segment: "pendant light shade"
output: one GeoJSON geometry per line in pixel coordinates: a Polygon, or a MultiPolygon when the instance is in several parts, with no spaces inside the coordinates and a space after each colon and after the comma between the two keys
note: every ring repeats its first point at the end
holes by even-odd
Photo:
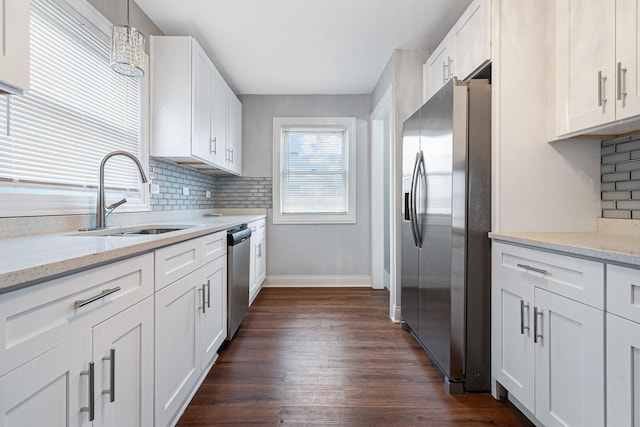
{"type": "Polygon", "coordinates": [[[134,28],[129,26],[129,2],[127,2],[127,25],[117,25],[112,27],[110,66],[117,73],[127,76],[139,78],[144,75],[144,71],[143,67],[145,36],[140,32],[134,28]]]}

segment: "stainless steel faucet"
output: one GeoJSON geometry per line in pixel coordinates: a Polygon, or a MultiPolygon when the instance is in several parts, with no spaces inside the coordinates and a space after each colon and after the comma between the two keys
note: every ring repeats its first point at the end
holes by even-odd
{"type": "Polygon", "coordinates": [[[111,205],[107,208],[105,208],[104,174],[104,168],[107,160],[114,156],[121,155],[130,158],[137,166],[140,173],[142,182],[147,183],[148,181],[140,162],[135,156],[128,152],[122,151],[115,151],[107,154],[102,160],[100,166],[100,171],[99,184],[97,198],[96,212],[95,229],[106,228],[106,215],[122,204],[126,202],[125,198],[111,205]]]}

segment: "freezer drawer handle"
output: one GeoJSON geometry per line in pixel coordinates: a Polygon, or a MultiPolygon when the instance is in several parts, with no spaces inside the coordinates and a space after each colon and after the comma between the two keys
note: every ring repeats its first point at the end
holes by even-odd
{"type": "Polygon", "coordinates": [[[120,286],[110,289],[104,289],[101,293],[89,298],[83,300],[79,300],[75,301],[74,306],[76,309],[84,306],[96,301],[105,297],[121,290],[120,286]]]}
{"type": "Polygon", "coordinates": [[[548,271],[546,270],[533,267],[523,264],[517,264],[517,266],[526,270],[535,272],[545,275],[549,274],[548,273],[548,271]]]}

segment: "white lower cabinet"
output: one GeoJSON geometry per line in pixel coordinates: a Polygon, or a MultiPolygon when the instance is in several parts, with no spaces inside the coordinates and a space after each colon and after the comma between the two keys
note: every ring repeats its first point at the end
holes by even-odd
{"type": "Polygon", "coordinates": [[[39,425],[56,426],[148,426],[153,424],[152,411],[153,387],[153,297],[148,298],[48,351],[0,378],[1,409],[0,426],[35,426],[39,425]]]}
{"type": "Polygon", "coordinates": [[[150,297],[93,328],[93,358],[95,366],[95,417],[94,426],[148,426],[153,424],[154,356],[153,352],[154,334],[154,299],[150,297]]]}
{"type": "Polygon", "coordinates": [[[619,427],[640,427],[640,324],[624,319],[612,314],[607,314],[606,320],[607,326],[607,363],[606,367],[607,383],[607,425],[619,427]]]}
{"type": "MultiPolygon", "coordinates": [[[[604,295],[603,265],[592,261],[570,260],[558,255],[555,263],[548,253],[493,242],[492,325],[492,375],[499,384],[544,426],[602,426],[605,422],[605,376],[604,311],[600,309],[561,295],[567,285],[574,287],[585,280],[581,270],[595,272],[595,278],[600,278],[600,300],[604,295]]],[[[592,298],[593,293],[581,295],[587,299],[592,298]]]]}
{"type": "Polygon", "coordinates": [[[249,294],[249,302],[252,303],[259,293],[263,283],[266,278],[266,223],[264,219],[247,224],[252,229],[250,252],[250,273],[249,281],[250,285],[249,294]]]}
{"type": "MultiPolygon", "coordinates": [[[[155,297],[155,425],[160,426],[171,425],[185,407],[196,386],[201,380],[217,356],[217,352],[226,337],[226,312],[227,308],[226,289],[227,273],[226,252],[218,251],[219,257],[156,292],[155,297]]],[[[226,231],[193,241],[191,245],[198,246],[217,241],[219,236],[226,240],[226,231]]],[[[163,258],[156,257],[156,269],[162,269],[163,258]]]]}
{"type": "Polygon", "coordinates": [[[534,334],[539,333],[535,347],[535,416],[546,426],[603,426],[605,421],[605,412],[604,331],[604,311],[537,288],[535,294],[534,321],[538,326],[534,328],[534,334]]]}
{"type": "Polygon", "coordinates": [[[89,408],[89,376],[81,374],[89,369],[89,363],[92,359],[91,330],[87,331],[43,354],[0,378],[0,425],[7,427],[17,427],[46,425],[51,427],[82,426],[91,426],[88,413],[83,410],[89,408]]]}
{"type": "Polygon", "coordinates": [[[200,289],[201,282],[199,273],[194,272],[179,280],[156,293],[155,303],[155,421],[158,426],[168,425],[197,382],[201,372],[200,331],[199,310],[201,306],[200,289]]]}

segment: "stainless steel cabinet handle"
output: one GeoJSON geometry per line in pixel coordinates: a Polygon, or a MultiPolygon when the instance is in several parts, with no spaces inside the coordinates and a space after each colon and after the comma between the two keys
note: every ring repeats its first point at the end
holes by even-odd
{"type": "Polygon", "coordinates": [[[448,62],[447,66],[448,74],[448,78],[447,80],[452,78],[453,74],[452,69],[452,65],[453,59],[450,57],[448,57],[448,62]]]}
{"type": "Polygon", "coordinates": [[[81,371],[80,374],[81,376],[88,375],[89,377],[89,402],[88,407],[82,407],[79,412],[88,412],[89,416],[89,421],[93,421],[95,417],[95,407],[94,396],[95,376],[94,363],[90,361],[88,371],[81,371]]]}
{"type": "Polygon", "coordinates": [[[443,84],[446,83],[447,79],[447,74],[446,69],[447,63],[443,62],[442,65],[443,65],[442,70],[442,76],[443,84]]]}
{"type": "Polygon", "coordinates": [[[525,330],[529,331],[530,329],[529,322],[527,322],[527,326],[525,326],[524,321],[524,310],[526,307],[527,311],[527,318],[528,320],[529,308],[529,304],[525,304],[524,300],[520,300],[520,332],[523,336],[525,330]]]}
{"type": "Polygon", "coordinates": [[[110,361],[110,389],[102,391],[102,394],[109,394],[111,403],[115,402],[115,349],[111,348],[109,357],[103,357],[101,361],[110,361]]]}
{"type": "Polygon", "coordinates": [[[261,258],[262,256],[262,251],[261,247],[262,243],[259,243],[258,246],[258,257],[261,258]]]}
{"type": "Polygon", "coordinates": [[[523,264],[517,264],[517,266],[526,270],[535,272],[545,275],[549,274],[548,273],[548,271],[546,270],[533,267],[523,264]]]}
{"type": "Polygon", "coordinates": [[[215,136],[214,138],[210,140],[210,152],[217,154],[217,139],[215,136]]]}
{"type": "Polygon", "coordinates": [[[205,286],[207,286],[203,284],[201,289],[197,289],[199,290],[197,291],[202,293],[202,306],[197,308],[202,310],[202,314],[206,312],[205,290],[205,286]]]}
{"type": "Polygon", "coordinates": [[[100,294],[94,296],[83,300],[79,300],[75,301],[74,306],[76,309],[84,306],[96,301],[105,297],[121,290],[120,286],[111,289],[107,289],[103,290],[100,294]]]}
{"type": "Polygon", "coordinates": [[[206,283],[207,289],[207,308],[210,308],[210,280],[207,280],[207,285],[206,283]]]}
{"type": "Polygon", "coordinates": [[[605,88],[607,77],[603,76],[603,72],[599,70],[598,75],[598,106],[601,107],[605,104],[607,100],[605,94],[605,88]]]}
{"type": "Polygon", "coordinates": [[[616,89],[617,94],[616,99],[620,100],[627,95],[626,88],[626,75],[627,69],[626,67],[622,67],[622,63],[618,61],[617,66],[617,91],[616,89]]]}
{"type": "Polygon", "coordinates": [[[538,316],[540,316],[542,322],[543,318],[543,310],[538,311],[537,307],[534,307],[534,343],[538,343],[538,338],[542,339],[543,338],[543,334],[542,333],[538,333],[539,328],[538,325],[538,316]]]}

